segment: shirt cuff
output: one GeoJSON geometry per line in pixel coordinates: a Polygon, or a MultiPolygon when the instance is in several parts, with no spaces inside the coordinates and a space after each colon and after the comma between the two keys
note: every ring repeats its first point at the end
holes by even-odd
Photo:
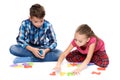
{"type": "Polygon", "coordinates": [[[51,49],[55,49],[57,45],[57,43],[52,44],[49,48],[51,49]]]}
{"type": "Polygon", "coordinates": [[[25,47],[28,46],[28,44],[23,44],[21,45],[23,48],[27,48],[25,47]]]}

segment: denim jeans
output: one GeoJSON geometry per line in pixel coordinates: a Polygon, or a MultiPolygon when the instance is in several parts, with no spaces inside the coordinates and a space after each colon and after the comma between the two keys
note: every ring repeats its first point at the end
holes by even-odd
{"type": "Polygon", "coordinates": [[[10,53],[18,57],[16,59],[15,58],[13,62],[15,63],[28,62],[40,62],[53,61],[57,61],[59,57],[62,52],[63,51],[61,51],[57,49],[52,50],[46,54],[45,58],[43,59],[38,58],[34,56],[34,54],[30,51],[24,48],[19,45],[12,45],[9,50],[10,50],[10,53]]]}

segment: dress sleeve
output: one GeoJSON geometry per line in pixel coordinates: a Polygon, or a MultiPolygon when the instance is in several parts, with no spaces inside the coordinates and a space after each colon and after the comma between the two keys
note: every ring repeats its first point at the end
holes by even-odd
{"type": "Polygon", "coordinates": [[[96,38],[95,37],[91,37],[89,43],[90,44],[91,44],[96,42],[96,38]]]}
{"type": "Polygon", "coordinates": [[[77,46],[74,39],[71,41],[71,43],[75,48],[77,46]]]}

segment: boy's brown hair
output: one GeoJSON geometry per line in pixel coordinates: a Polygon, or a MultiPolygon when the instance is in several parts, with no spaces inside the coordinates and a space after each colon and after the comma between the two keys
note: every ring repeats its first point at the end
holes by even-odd
{"type": "Polygon", "coordinates": [[[30,17],[36,17],[40,19],[44,17],[45,15],[45,11],[43,6],[39,4],[35,4],[31,6],[30,11],[30,17]]]}

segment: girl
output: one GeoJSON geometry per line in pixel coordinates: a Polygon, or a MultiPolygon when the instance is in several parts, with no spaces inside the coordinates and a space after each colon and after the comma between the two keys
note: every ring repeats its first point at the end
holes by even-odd
{"type": "Polygon", "coordinates": [[[59,71],[61,68],[61,66],[60,66],[64,58],[66,57],[66,60],[69,62],[82,62],[81,66],[77,68],[72,72],[75,74],[79,74],[79,72],[83,70],[83,69],[87,67],[87,65],[91,62],[99,66],[104,68],[108,66],[109,62],[109,60],[105,50],[105,46],[103,40],[102,40],[96,36],[90,27],[86,24],[81,24],[83,25],[80,25],[77,29],[75,33],[74,38],[68,47],[60,56],[56,65],[54,69],[55,71],[59,71]],[[71,51],[75,46],[78,49],[71,51]]]}

